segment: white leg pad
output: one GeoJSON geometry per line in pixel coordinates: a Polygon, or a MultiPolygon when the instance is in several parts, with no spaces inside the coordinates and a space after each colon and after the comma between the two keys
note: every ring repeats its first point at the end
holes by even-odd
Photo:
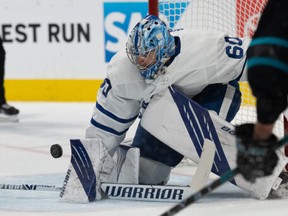
{"type": "Polygon", "coordinates": [[[140,164],[139,171],[140,169],[139,178],[140,184],[150,184],[152,185],[165,184],[167,183],[170,177],[170,173],[172,168],[160,162],[150,159],[141,157],[140,160],[140,164]]]}
{"type": "Polygon", "coordinates": [[[71,153],[72,151],[71,159],[65,179],[63,185],[62,190],[60,194],[61,201],[67,202],[71,202],[86,203],[102,197],[100,187],[100,179],[103,178],[105,179],[105,175],[107,172],[111,172],[110,166],[103,166],[105,159],[110,162],[109,157],[110,157],[105,147],[102,142],[96,139],[77,140],[77,144],[73,144],[75,140],[71,140],[71,153]],[[103,174],[100,178],[101,172],[103,174]],[[82,183],[80,179],[83,179],[82,183]]]}
{"type": "MultiPolygon", "coordinates": [[[[183,99],[185,96],[181,95],[177,95],[177,91],[174,89],[165,91],[162,95],[154,95],[142,117],[141,124],[147,131],[170,147],[198,164],[200,160],[199,155],[199,151],[203,151],[202,147],[205,139],[211,140],[216,149],[213,166],[212,165],[213,172],[220,175],[227,171],[236,167],[236,160],[237,150],[234,126],[221,118],[212,111],[208,111],[200,106],[189,98],[183,99]],[[182,102],[176,105],[176,97],[181,98],[182,102]]],[[[279,161],[273,174],[267,177],[257,179],[255,184],[245,181],[241,175],[237,175],[234,179],[237,186],[259,199],[266,199],[275,183],[277,184],[279,174],[282,172],[287,162],[287,158],[278,150],[279,161]]]]}
{"type": "Polygon", "coordinates": [[[130,148],[127,150],[125,150],[121,147],[117,149],[127,151],[126,154],[125,160],[124,160],[119,173],[118,180],[117,182],[119,183],[123,183],[138,184],[139,174],[139,164],[140,152],[139,148],[130,148]]]}
{"type": "Polygon", "coordinates": [[[117,183],[127,183],[136,184],[138,183],[139,167],[139,160],[140,154],[138,148],[134,148],[124,149],[120,147],[115,152],[113,157],[108,153],[106,148],[102,142],[96,139],[85,139],[81,140],[71,140],[71,149],[72,151],[71,162],[68,169],[60,195],[61,201],[68,202],[72,202],[85,203],[104,198],[105,196],[100,186],[102,182],[117,183]]]}

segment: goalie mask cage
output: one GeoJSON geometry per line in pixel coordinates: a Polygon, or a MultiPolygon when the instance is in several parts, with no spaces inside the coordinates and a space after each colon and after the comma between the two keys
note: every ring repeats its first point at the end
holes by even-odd
{"type": "MultiPolygon", "coordinates": [[[[149,13],[158,16],[172,29],[179,28],[187,28],[228,33],[228,35],[239,37],[247,36],[251,38],[257,27],[260,16],[268,0],[149,0],[149,13]]],[[[240,110],[232,123],[235,125],[247,122],[255,122],[256,118],[255,99],[252,95],[247,82],[240,82],[240,86],[242,94],[242,102],[240,110]]],[[[273,132],[280,138],[284,135],[285,127],[287,133],[287,121],[282,115],[277,122],[273,132]]],[[[288,147],[285,148],[286,154],[288,156],[288,147]]]]}

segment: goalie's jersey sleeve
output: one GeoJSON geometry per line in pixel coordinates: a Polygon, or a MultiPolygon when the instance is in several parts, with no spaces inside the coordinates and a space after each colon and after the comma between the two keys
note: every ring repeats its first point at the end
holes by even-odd
{"type": "Polygon", "coordinates": [[[210,84],[221,83],[225,84],[240,77],[243,71],[246,57],[245,54],[250,40],[229,37],[223,34],[203,32],[196,32],[183,30],[179,30],[172,33],[177,39],[177,54],[165,69],[165,73],[160,75],[153,81],[146,82],[139,72],[137,67],[130,62],[126,54],[125,49],[118,52],[111,60],[107,68],[107,76],[97,94],[97,101],[93,113],[90,124],[86,131],[86,138],[100,138],[110,151],[118,146],[124,138],[127,131],[137,117],[141,108],[145,107],[149,102],[150,98],[157,94],[161,94],[168,87],[172,85],[185,94],[190,97],[195,96],[210,84]]]}

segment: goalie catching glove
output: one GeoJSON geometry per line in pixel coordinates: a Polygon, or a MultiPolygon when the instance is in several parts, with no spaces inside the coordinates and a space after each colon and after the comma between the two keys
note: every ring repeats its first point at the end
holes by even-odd
{"type": "Polygon", "coordinates": [[[252,182],[252,183],[256,181],[256,178],[271,175],[278,162],[278,157],[273,147],[276,143],[277,139],[275,135],[271,135],[267,140],[257,140],[253,139],[254,124],[244,124],[236,127],[237,147],[238,152],[237,155],[237,165],[241,173],[246,180],[252,182]]]}

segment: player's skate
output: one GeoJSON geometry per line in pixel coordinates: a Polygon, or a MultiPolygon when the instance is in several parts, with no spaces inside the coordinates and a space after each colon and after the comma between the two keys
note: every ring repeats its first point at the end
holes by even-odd
{"type": "Polygon", "coordinates": [[[0,122],[18,122],[19,120],[18,116],[19,112],[19,110],[12,106],[6,103],[0,106],[0,122]]]}
{"type": "Polygon", "coordinates": [[[131,183],[136,184],[138,183],[139,167],[139,148],[129,148],[127,149],[120,147],[115,152],[113,157],[108,153],[106,148],[102,142],[96,139],[84,139],[82,140],[70,140],[71,146],[71,161],[65,178],[60,196],[61,200],[67,202],[74,202],[85,203],[97,200],[103,199],[105,195],[101,188],[101,183],[105,182],[114,183],[131,183]]]}
{"type": "Polygon", "coordinates": [[[288,174],[287,172],[283,172],[279,175],[279,179],[281,179],[282,180],[277,189],[272,189],[270,193],[269,198],[288,198],[288,174]]]}

